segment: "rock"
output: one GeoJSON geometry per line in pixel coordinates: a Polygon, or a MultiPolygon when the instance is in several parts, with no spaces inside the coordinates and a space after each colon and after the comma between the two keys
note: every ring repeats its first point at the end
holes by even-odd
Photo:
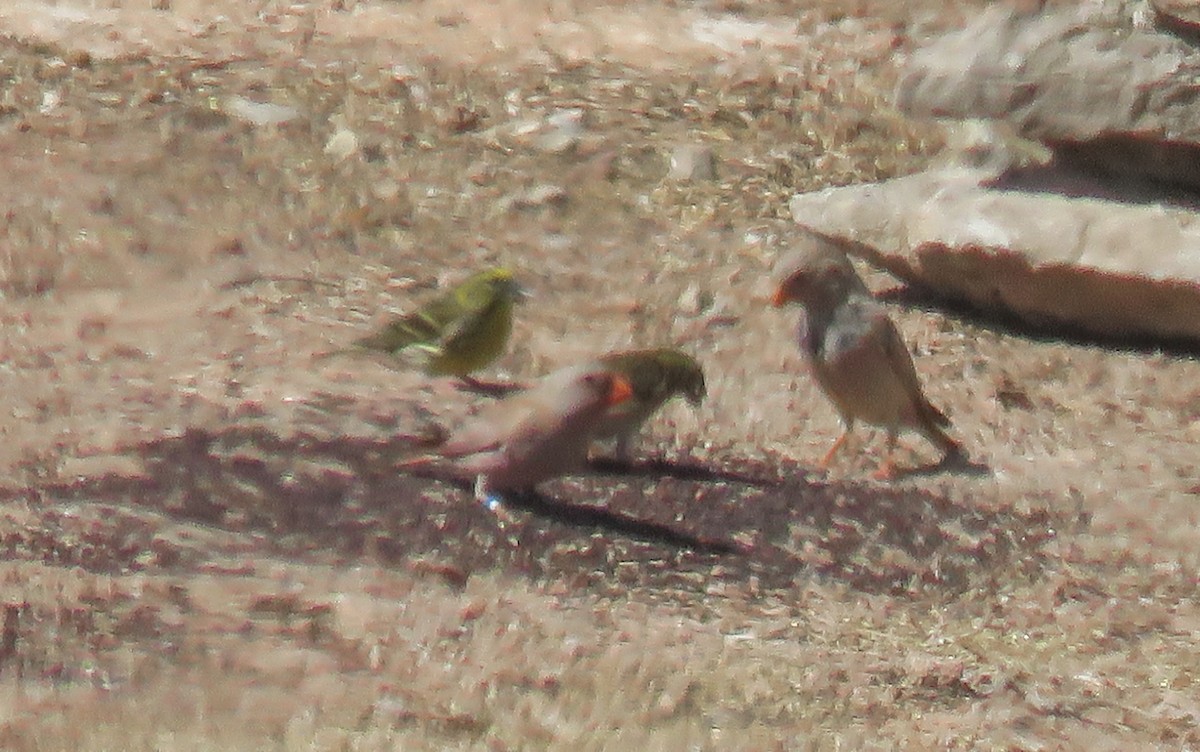
{"type": "Polygon", "coordinates": [[[1157,201],[1138,204],[1101,197],[1108,182],[1090,182],[1089,176],[1060,171],[1038,178],[1072,186],[1069,194],[1000,189],[994,170],[956,169],[914,175],[874,185],[835,188],[794,197],[790,206],[795,222],[832,237],[850,252],[906,280],[982,309],[1012,314],[1038,326],[1055,325],[1102,336],[1200,341],[1200,213],[1157,201]]]}
{"type": "Polygon", "coordinates": [[[231,95],[224,100],[223,109],[226,114],[232,117],[255,126],[275,126],[282,125],[294,120],[300,116],[300,111],[291,106],[255,101],[239,95],[231,95]]]}
{"type": "Polygon", "coordinates": [[[1023,14],[1001,5],[987,10],[965,28],[945,36],[913,54],[897,87],[897,103],[903,111],[920,116],[999,119],[1011,123],[1020,135],[1047,143],[1060,163],[1110,174],[1137,175],[1200,190],[1200,89],[1192,83],[1200,76],[1200,50],[1182,38],[1151,29],[1145,30],[1085,10],[1023,14]]]}
{"type": "Polygon", "coordinates": [[[339,126],[328,139],[323,150],[326,155],[331,157],[334,162],[341,162],[358,153],[360,146],[357,134],[345,126],[339,126]]]}
{"type": "Polygon", "coordinates": [[[1196,0],[1151,0],[1151,5],[1156,15],[1156,20],[1162,27],[1175,32],[1195,36],[1200,34],[1200,3],[1196,0]]]}
{"type": "Polygon", "coordinates": [[[838,189],[794,198],[791,207],[796,221],[833,236],[851,251],[905,279],[981,308],[1007,312],[1039,325],[1060,325],[1102,336],[1200,340],[1200,90],[1193,83],[1200,74],[1200,51],[1190,40],[1162,31],[1163,24],[1178,30],[1197,9],[1195,0],[1153,0],[1160,28],[1142,22],[1140,4],[1101,1],[1058,12],[999,5],[981,14],[972,23],[913,54],[897,88],[897,104],[909,114],[965,120],[950,137],[958,166],[873,186],[838,189]],[[1025,140],[1046,144],[1050,158],[1025,140]]]}
{"type": "Polygon", "coordinates": [[[1050,164],[1054,154],[1041,143],[1023,138],[1015,133],[1007,124],[999,121],[976,119],[969,119],[949,124],[946,130],[946,150],[939,161],[945,166],[961,166],[991,169],[997,172],[1012,168],[1021,168],[1050,164]]]}
{"type": "Polygon", "coordinates": [[[693,181],[709,181],[715,179],[716,175],[714,154],[710,147],[703,145],[689,145],[678,146],[672,151],[670,159],[669,179],[682,182],[693,181]]]}
{"type": "Polygon", "coordinates": [[[557,111],[548,116],[545,121],[545,128],[536,141],[537,148],[545,153],[558,154],[566,153],[577,146],[585,133],[583,109],[571,108],[557,111]]]}
{"type": "Polygon", "coordinates": [[[597,138],[589,135],[586,128],[584,110],[577,108],[568,108],[510,123],[502,124],[485,132],[485,137],[498,145],[516,145],[546,154],[566,154],[578,151],[590,152],[590,147],[597,138]]]}
{"type": "Polygon", "coordinates": [[[693,281],[687,286],[678,298],[678,309],[682,312],[694,316],[702,313],[712,306],[714,298],[713,294],[693,281]]]}
{"type": "Polygon", "coordinates": [[[500,212],[507,212],[547,208],[560,208],[568,202],[569,196],[565,188],[554,184],[539,184],[530,188],[511,195],[507,196],[499,202],[500,212]]]}

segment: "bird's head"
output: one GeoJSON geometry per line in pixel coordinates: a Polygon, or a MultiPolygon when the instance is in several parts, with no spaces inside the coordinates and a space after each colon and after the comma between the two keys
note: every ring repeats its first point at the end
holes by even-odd
{"type": "Polygon", "coordinates": [[[707,395],[703,371],[698,362],[689,355],[677,349],[665,347],[614,352],[604,356],[599,360],[605,367],[628,378],[638,400],[651,404],[660,403],[676,394],[682,394],[692,406],[699,405],[707,395]]]}
{"type": "Polygon", "coordinates": [[[476,289],[479,294],[485,295],[494,300],[502,300],[515,301],[527,297],[527,293],[516,279],[511,269],[504,267],[495,267],[478,273],[466,283],[476,289]]]}
{"type": "Polygon", "coordinates": [[[844,251],[822,236],[806,232],[801,238],[796,250],[784,258],[777,267],[779,282],[771,299],[774,306],[779,307],[794,302],[807,306],[823,306],[843,299],[847,296],[857,292],[868,293],[867,289],[857,274],[844,251]]]}
{"type": "Polygon", "coordinates": [[[670,349],[659,350],[658,357],[660,364],[664,370],[668,387],[674,392],[682,394],[692,407],[699,406],[707,395],[705,379],[701,366],[694,358],[678,350],[670,349]]]}
{"type": "Polygon", "coordinates": [[[633,396],[633,389],[628,379],[624,375],[600,371],[592,371],[584,374],[581,378],[585,387],[597,396],[605,407],[611,407],[627,401],[633,396]]]}

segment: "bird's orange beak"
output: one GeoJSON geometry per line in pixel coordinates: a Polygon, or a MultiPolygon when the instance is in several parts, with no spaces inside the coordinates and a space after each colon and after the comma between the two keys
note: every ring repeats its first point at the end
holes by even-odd
{"type": "Polygon", "coordinates": [[[612,379],[609,391],[605,401],[607,406],[613,406],[625,402],[633,396],[632,386],[626,377],[619,375],[614,375],[612,379]]]}
{"type": "Polygon", "coordinates": [[[773,294],[771,301],[774,308],[782,307],[791,301],[787,293],[784,285],[780,285],[773,294]]]}

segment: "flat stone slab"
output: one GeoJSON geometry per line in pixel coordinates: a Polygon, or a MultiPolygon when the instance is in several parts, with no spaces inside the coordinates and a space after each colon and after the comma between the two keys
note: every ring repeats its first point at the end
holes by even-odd
{"type": "Polygon", "coordinates": [[[1200,32],[1200,3],[1196,0],[1150,0],[1150,4],[1155,12],[1157,24],[1174,32],[1194,35],[1200,32]]]}
{"type": "Polygon", "coordinates": [[[1200,52],[1194,43],[1161,29],[1137,28],[1085,8],[1027,15],[1002,5],[986,10],[964,28],[941,37],[913,53],[902,72],[896,93],[897,106],[913,116],[957,119],[978,118],[1006,121],[1022,136],[1044,142],[1054,150],[1061,163],[1110,174],[1140,176],[1200,190],[1200,86],[1200,52]]]}
{"type": "Polygon", "coordinates": [[[1103,336],[1200,341],[1200,212],[1159,202],[1135,203],[1102,198],[1106,184],[1089,185],[1086,177],[1053,175],[1055,193],[997,188],[994,170],[955,169],[919,174],[876,184],[836,188],[795,196],[789,204],[795,221],[838,240],[852,253],[902,279],[984,310],[1009,313],[1038,326],[1061,326],[1103,336]],[[1072,196],[1060,192],[1069,182],[1072,196]]]}

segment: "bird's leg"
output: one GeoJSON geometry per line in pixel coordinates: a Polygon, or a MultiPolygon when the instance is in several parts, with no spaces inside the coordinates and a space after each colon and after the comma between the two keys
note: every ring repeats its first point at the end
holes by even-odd
{"type": "Polygon", "coordinates": [[[502,497],[488,487],[485,477],[481,474],[476,476],[474,487],[474,494],[476,501],[489,511],[494,514],[501,526],[513,521],[513,517],[505,505],[502,497]]]}
{"type": "Polygon", "coordinates": [[[893,457],[897,441],[897,433],[890,428],[887,433],[887,439],[884,460],[873,474],[872,477],[878,480],[890,480],[894,479],[896,472],[893,457]]]}
{"type": "Polygon", "coordinates": [[[489,489],[484,475],[481,474],[476,476],[474,487],[474,494],[476,501],[495,514],[500,515],[504,512],[502,498],[497,494],[493,492],[489,489]]]}
{"type": "Polygon", "coordinates": [[[524,388],[520,383],[486,382],[467,375],[460,375],[458,386],[460,390],[499,399],[515,391],[519,391],[524,388]]]}
{"type": "Polygon", "coordinates": [[[845,444],[852,430],[853,424],[848,421],[844,423],[844,431],[834,443],[819,463],[819,470],[827,471],[834,457],[842,448],[845,444]]]}
{"type": "Polygon", "coordinates": [[[494,386],[468,375],[458,375],[462,390],[493,396],[494,386]]]}
{"type": "Polygon", "coordinates": [[[484,475],[478,474],[475,479],[473,490],[476,501],[485,506],[489,506],[489,500],[493,497],[488,489],[486,479],[484,475]]]}
{"type": "Polygon", "coordinates": [[[624,464],[631,464],[633,438],[632,434],[622,434],[617,437],[615,444],[615,458],[620,462],[624,464]]]}

